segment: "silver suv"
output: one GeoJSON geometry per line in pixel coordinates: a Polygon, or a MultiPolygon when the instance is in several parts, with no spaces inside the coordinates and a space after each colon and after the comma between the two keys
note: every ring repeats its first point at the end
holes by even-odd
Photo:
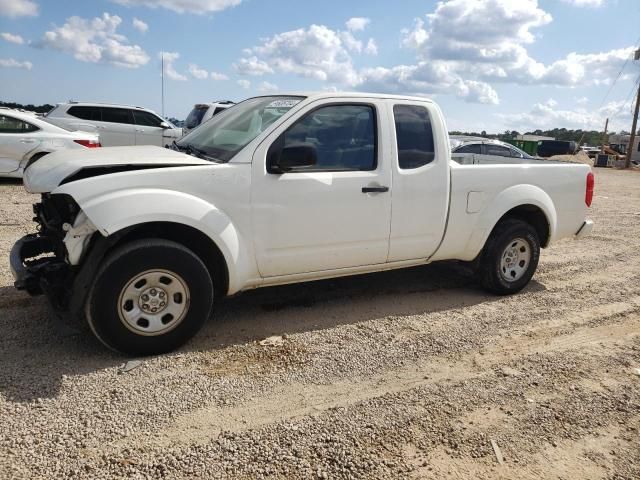
{"type": "Polygon", "coordinates": [[[163,147],[169,145],[182,136],[182,129],[176,127],[151,110],[135,106],[80,102],[59,103],[43,118],[48,122],[69,129],[99,133],[101,144],[106,147],[113,146],[154,145],[163,147]]]}
{"type": "Polygon", "coordinates": [[[236,104],[228,99],[223,101],[219,101],[208,103],[196,104],[191,111],[185,121],[184,128],[184,132],[185,134],[212,118],[212,117],[236,104]]]}

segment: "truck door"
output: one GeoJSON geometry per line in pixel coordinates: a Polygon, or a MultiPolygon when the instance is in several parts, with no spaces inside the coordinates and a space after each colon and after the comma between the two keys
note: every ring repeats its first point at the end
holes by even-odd
{"type": "Polygon", "coordinates": [[[324,100],[317,102],[278,128],[254,153],[252,171],[252,217],[254,244],[259,271],[263,277],[281,276],[385,263],[387,258],[391,211],[390,170],[389,154],[383,148],[384,123],[380,120],[386,116],[385,102],[341,98],[339,103],[324,100]],[[317,165],[302,170],[283,173],[268,173],[266,164],[269,148],[276,143],[284,147],[299,145],[313,146],[317,155],[317,165]]]}
{"type": "Polygon", "coordinates": [[[435,253],[444,235],[449,203],[449,170],[450,152],[446,135],[446,128],[437,107],[430,103],[395,101],[391,102],[390,121],[395,127],[393,134],[393,186],[392,215],[389,256],[389,262],[397,261],[428,258],[435,253]]]}

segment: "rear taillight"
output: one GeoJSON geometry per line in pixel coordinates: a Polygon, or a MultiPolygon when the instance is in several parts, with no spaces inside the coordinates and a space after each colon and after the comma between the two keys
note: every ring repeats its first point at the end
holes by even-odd
{"type": "Polygon", "coordinates": [[[589,172],[586,179],[585,204],[586,202],[587,207],[591,207],[594,191],[594,186],[595,182],[593,173],[589,172]]]}
{"type": "Polygon", "coordinates": [[[101,144],[96,140],[74,140],[74,142],[88,148],[94,148],[101,147],[101,144]]]}

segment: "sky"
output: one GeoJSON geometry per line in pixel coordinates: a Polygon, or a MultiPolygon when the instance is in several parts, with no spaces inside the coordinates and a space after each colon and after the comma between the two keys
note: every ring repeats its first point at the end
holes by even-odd
{"type": "Polygon", "coordinates": [[[161,112],[161,56],[164,51],[164,115],[184,119],[195,103],[227,99],[236,101],[273,92],[332,90],[420,95],[434,99],[442,108],[449,130],[500,132],[507,130],[528,131],[555,127],[601,129],[609,116],[612,130],[630,130],[634,87],[640,75],[640,61],[633,61],[633,51],[640,46],[640,0],[327,0],[317,1],[279,0],[0,0],[0,100],[39,104],[75,100],[133,104],[161,112]]]}

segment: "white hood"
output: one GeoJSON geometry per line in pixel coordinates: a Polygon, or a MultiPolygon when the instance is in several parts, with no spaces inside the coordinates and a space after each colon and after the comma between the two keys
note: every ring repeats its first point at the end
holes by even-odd
{"type": "Polygon", "coordinates": [[[26,190],[32,193],[48,193],[57,187],[67,178],[85,168],[138,166],[146,168],[156,166],[160,167],[196,165],[211,165],[211,162],[169,149],[153,146],[136,146],[132,147],[113,147],[77,150],[63,150],[48,154],[26,169],[23,180],[26,190]]]}

